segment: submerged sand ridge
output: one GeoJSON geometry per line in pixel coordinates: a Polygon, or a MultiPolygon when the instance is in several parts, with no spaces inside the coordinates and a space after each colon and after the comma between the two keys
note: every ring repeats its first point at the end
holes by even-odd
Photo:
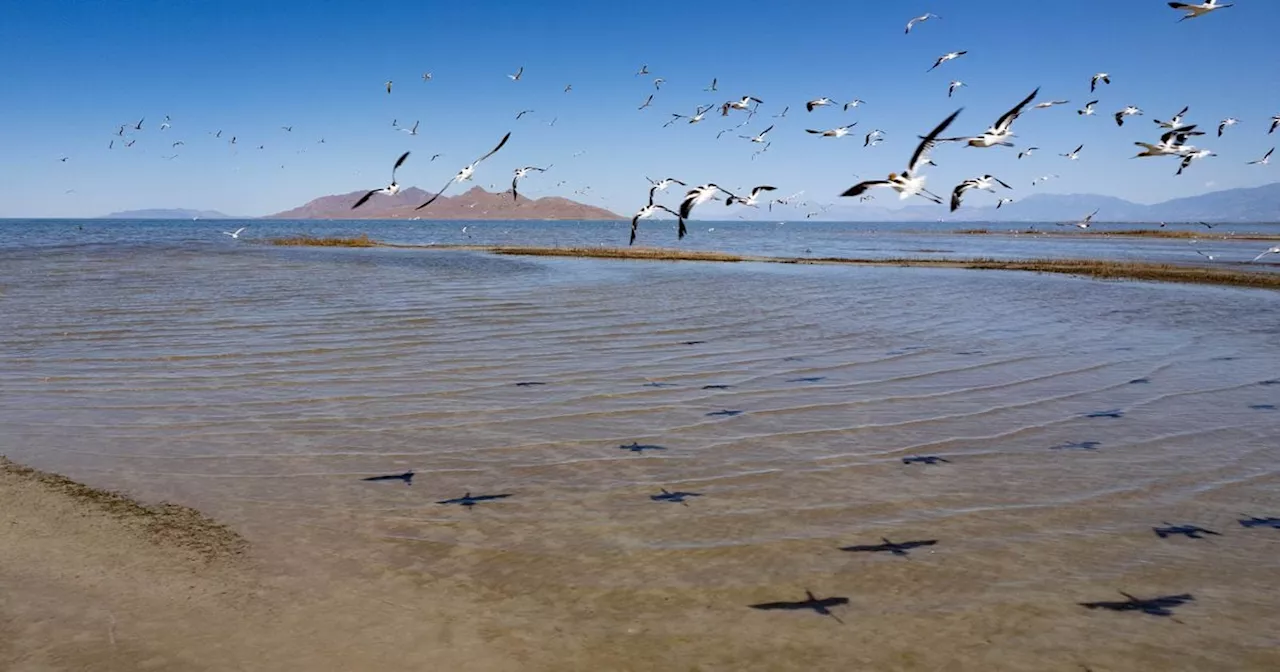
{"type": "Polygon", "coordinates": [[[885,266],[619,263],[596,259],[243,246],[227,253],[84,251],[14,259],[0,337],[7,358],[0,393],[3,449],[15,459],[148,502],[165,499],[196,507],[249,541],[241,554],[212,562],[72,498],[76,519],[94,520],[111,534],[52,534],[62,523],[34,517],[50,507],[21,507],[32,534],[4,548],[63,540],[10,575],[37,577],[2,603],[6,663],[48,670],[89,651],[123,669],[353,669],[467,665],[468,669],[829,669],[833,661],[855,669],[1266,669],[1274,664],[1275,596],[1258,588],[1280,580],[1270,529],[1243,529],[1236,519],[1277,510],[1276,414],[1274,293],[1178,284],[1100,283],[1076,277],[885,266]],[[1192,593],[1176,619],[1085,609],[1079,602],[1120,599],[1119,590],[1144,597],[1192,593]],[[748,605],[804,600],[806,592],[849,600],[830,617],[809,611],[756,611],[748,605]],[[905,558],[841,548],[892,541],[938,540],[905,558]],[[1223,534],[1209,540],[1159,539],[1152,526],[1193,523],[1223,534]],[[472,507],[436,504],[468,493],[512,495],[472,507]],[[82,584],[93,568],[145,560],[135,568],[82,584]],[[663,489],[701,493],[685,503],[652,500],[663,489]],[[413,483],[360,479],[414,469],[413,483]],[[942,455],[948,463],[903,464],[913,455],[942,455]]]}

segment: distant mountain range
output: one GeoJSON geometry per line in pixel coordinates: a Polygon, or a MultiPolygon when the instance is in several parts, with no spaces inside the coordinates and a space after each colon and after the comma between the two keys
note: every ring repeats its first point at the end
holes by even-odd
{"type": "Polygon", "coordinates": [[[404,189],[394,196],[376,194],[365,204],[355,211],[350,208],[365,192],[354,192],[317,198],[297,208],[267,216],[273,219],[402,219],[467,220],[618,220],[623,218],[605,209],[558,197],[546,197],[532,200],[521,196],[516,200],[511,197],[510,192],[491,193],[478,186],[458,195],[440,197],[430,207],[419,210],[414,209],[431,198],[431,194],[415,187],[404,189]]]}
{"type": "MultiPolygon", "coordinates": [[[[965,205],[952,214],[945,206],[915,205],[894,209],[876,206],[874,201],[866,203],[839,203],[813,218],[824,221],[862,221],[885,222],[913,221],[980,222],[1047,222],[1076,221],[1097,209],[1096,222],[1190,222],[1199,221],[1222,222],[1280,222],[1280,182],[1258,187],[1230,189],[1145,205],[1114,197],[1086,194],[1033,194],[997,209],[993,206],[973,207],[968,204],[993,196],[969,192],[965,205]]],[[[784,210],[775,206],[773,214],[758,214],[751,219],[788,218],[799,219],[806,214],[793,207],[784,210]]],[[[896,199],[896,195],[886,190],[876,194],[878,200],[896,199]]]]}
{"type": "Polygon", "coordinates": [[[216,211],[212,211],[181,209],[144,209],[116,212],[100,217],[100,219],[190,219],[194,218],[207,219],[235,219],[235,217],[216,211]]]}

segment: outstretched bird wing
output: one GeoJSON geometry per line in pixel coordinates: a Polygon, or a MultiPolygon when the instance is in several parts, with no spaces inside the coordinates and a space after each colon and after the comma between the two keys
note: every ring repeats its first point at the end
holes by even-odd
{"type": "Polygon", "coordinates": [[[359,207],[369,200],[371,196],[381,190],[374,189],[370,191],[357,200],[351,208],[353,210],[359,207]]]}
{"type": "Polygon", "coordinates": [[[1038,87],[1032,93],[998,119],[993,128],[997,130],[1007,130],[1016,119],[1023,111],[1026,106],[1037,96],[1040,89],[1038,87]]]}
{"type": "Polygon", "coordinates": [[[913,154],[908,164],[906,175],[912,175],[927,159],[927,154],[935,145],[938,137],[958,116],[964,108],[960,108],[954,112],[923,138],[913,154]]]}

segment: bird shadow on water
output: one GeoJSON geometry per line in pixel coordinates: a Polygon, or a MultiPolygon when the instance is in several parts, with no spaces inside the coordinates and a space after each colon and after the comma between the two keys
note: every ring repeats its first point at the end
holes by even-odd
{"type": "Polygon", "coordinates": [[[1051,450],[1079,450],[1092,451],[1097,449],[1101,444],[1101,442],[1095,441],[1082,441],[1078,442],[1069,442],[1050,447],[1051,450]]]}
{"type": "Polygon", "coordinates": [[[686,492],[681,491],[671,492],[662,487],[660,494],[650,496],[650,499],[654,501],[679,503],[685,506],[688,506],[686,499],[690,497],[701,497],[702,493],[686,492]]]}
{"type": "Polygon", "coordinates": [[[806,599],[801,601],[785,601],[761,603],[749,605],[749,608],[766,611],[773,610],[799,611],[810,610],[820,615],[829,616],[843,625],[843,621],[830,611],[831,607],[847,605],[850,599],[844,597],[835,596],[823,598],[818,598],[810,591],[806,590],[806,599]]]}
{"type": "Polygon", "coordinates": [[[1164,527],[1153,527],[1152,530],[1161,539],[1176,535],[1183,535],[1190,539],[1204,539],[1203,534],[1218,536],[1222,536],[1220,533],[1193,525],[1173,525],[1167,522],[1163,522],[1164,527]]]}
{"type": "Polygon", "coordinates": [[[712,384],[708,385],[704,385],[701,389],[706,390],[725,390],[730,389],[734,386],[726,384],[712,384]]]}
{"type": "Polygon", "coordinates": [[[1120,418],[1124,417],[1124,411],[1117,409],[1113,409],[1111,410],[1097,411],[1085,414],[1085,418],[1120,418]]]}
{"type": "Polygon", "coordinates": [[[939,456],[908,456],[902,458],[902,463],[906,465],[914,464],[935,465],[939,463],[949,463],[951,461],[939,456]]]}
{"type": "Polygon", "coordinates": [[[1151,381],[1147,378],[1139,378],[1128,381],[1128,384],[1149,384],[1151,381]]]}
{"type": "Polygon", "coordinates": [[[1271,379],[1269,380],[1260,381],[1258,384],[1262,386],[1269,386],[1280,385],[1280,379],[1271,379]]]}
{"type": "Polygon", "coordinates": [[[810,377],[803,377],[791,379],[786,380],[785,382],[792,383],[799,383],[816,382],[821,381],[827,378],[824,376],[812,376],[810,377]]]}
{"type": "Polygon", "coordinates": [[[524,387],[543,386],[548,384],[544,382],[534,381],[522,381],[520,382],[516,382],[514,385],[518,387],[524,387]]]}
{"type": "Polygon", "coordinates": [[[1162,617],[1170,617],[1174,615],[1173,609],[1195,600],[1191,594],[1172,595],[1141,599],[1120,590],[1120,594],[1127,599],[1123,601],[1108,601],[1086,602],[1079,603],[1079,605],[1091,609],[1102,609],[1119,612],[1135,611],[1150,615],[1162,617]]]}
{"type": "Polygon", "coordinates": [[[1277,410],[1277,406],[1273,404],[1256,404],[1248,406],[1251,410],[1277,410]]]}
{"type": "Polygon", "coordinates": [[[733,417],[741,414],[745,411],[739,410],[730,410],[726,409],[723,410],[706,413],[705,416],[710,417],[733,417]]]}
{"type": "Polygon", "coordinates": [[[363,481],[372,482],[398,480],[402,481],[407,485],[411,485],[415,473],[411,470],[400,474],[396,474],[382,475],[363,478],[361,480],[363,481]]]}
{"type": "Polygon", "coordinates": [[[921,540],[902,542],[892,542],[886,538],[882,538],[882,544],[855,545],[840,548],[840,550],[850,552],[886,552],[899,557],[909,557],[909,551],[919,548],[936,545],[937,540],[921,540]]]}
{"type": "Polygon", "coordinates": [[[466,492],[463,497],[444,500],[436,502],[437,504],[448,505],[458,505],[466,507],[472,507],[481,502],[490,501],[508,498],[513,495],[509,493],[490,495],[473,495],[469,492],[466,492]]]}
{"type": "Polygon", "coordinates": [[[1280,529],[1280,518],[1276,517],[1267,517],[1265,518],[1254,516],[1247,518],[1243,518],[1238,521],[1242,527],[1248,528],[1263,527],[1270,527],[1276,529],[1280,529]]]}
{"type": "Polygon", "coordinates": [[[637,441],[630,444],[619,445],[617,449],[625,450],[636,453],[641,453],[646,450],[663,451],[668,449],[663,446],[652,444],[639,444],[637,441]]]}

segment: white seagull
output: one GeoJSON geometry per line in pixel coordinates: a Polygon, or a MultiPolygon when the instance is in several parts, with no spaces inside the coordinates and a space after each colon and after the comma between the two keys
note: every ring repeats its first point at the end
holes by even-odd
{"type": "Polygon", "coordinates": [[[1187,12],[1179,21],[1179,22],[1205,15],[1213,11],[1224,8],[1234,6],[1230,3],[1224,4],[1219,4],[1217,0],[1209,0],[1199,4],[1191,4],[1179,2],[1168,2],[1169,7],[1187,12]]]}
{"type": "Polygon", "coordinates": [[[852,124],[827,130],[822,130],[806,129],[807,133],[820,135],[824,137],[840,138],[849,134],[851,128],[857,125],[857,121],[852,124]]]}
{"type": "Polygon", "coordinates": [[[704,88],[704,91],[708,91],[713,92],[717,91],[717,78],[713,78],[711,83],[708,87],[704,88]]]}
{"type": "Polygon", "coordinates": [[[631,230],[629,246],[634,244],[639,220],[648,218],[660,210],[678,217],[678,237],[682,239],[686,232],[684,219],[680,217],[678,213],[663,205],[654,203],[653,200],[653,191],[651,190],[649,204],[644,207],[634,215],[631,221],[631,230]]]}
{"type": "Polygon", "coordinates": [[[654,98],[654,94],[650,94],[647,98],[637,110],[642,110],[646,108],[651,106],[653,98],[654,98]]]}
{"type": "Polygon", "coordinates": [[[1091,224],[1094,217],[1099,211],[1099,209],[1095,209],[1093,212],[1088,215],[1082,220],[1078,222],[1074,223],[1074,225],[1080,228],[1085,229],[1089,228],[1091,224]]]}
{"type": "Polygon", "coordinates": [[[773,118],[785,118],[786,114],[789,110],[789,106],[785,106],[782,112],[773,116],[773,118]]]}
{"type": "Polygon", "coordinates": [[[1187,151],[1182,154],[1182,160],[1178,169],[1175,175],[1181,175],[1185,169],[1189,167],[1194,161],[1208,157],[1217,156],[1212,150],[1206,149],[1191,151],[1187,151]]]}
{"type": "Polygon", "coordinates": [[[806,108],[808,112],[812,112],[814,108],[819,107],[833,105],[835,104],[831,98],[827,97],[822,97],[817,99],[811,100],[806,103],[806,108]]]}
{"type": "Polygon", "coordinates": [[[1069,100],[1055,100],[1051,101],[1047,101],[1036,104],[1033,109],[1046,109],[1055,106],[1069,103],[1069,100]]]}
{"type": "Polygon", "coordinates": [[[423,82],[427,82],[431,81],[433,77],[433,73],[429,72],[424,72],[422,76],[423,82]]]}
{"type": "Polygon", "coordinates": [[[995,193],[994,185],[998,184],[1008,189],[1013,189],[1008,184],[991,175],[985,175],[981,177],[969,179],[964,181],[955,187],[952,193],[950,204],[950,210],[953,212],[960,207],[963,196],[965,192],[971,189],[977,189],[984,190],[995,193]]]}
{"type": "Polygon", "coordinates": [[[1269,165],[1270,159],[1275,149],[1274,146],[1260,159],[1248,162],[1247,165],[1269,165]]]}
{"type": "Polygon", "coordinates": [[[1118,126],[1123,126],[1125,117],[1139,115],[1143,114],[1142,110],[1135,106],[1130,105],[1115,114],[1115,119],[1118,126]]]}
{"type": "Polygon", "coordinates": [[[393,81],[388,79],[385,83],[385,87],[388,94],[392,92],[393,81]]]}
{"type": "Polygon", "coordinates": [[[876,145],[883,141],[884,131],[877,129],[875,129],[866,134],[864,141],[864,147],[876,145]]]}
{"type": "Polygon", "coordinates": [[[968,146],[984,148],[998,145],[1007,146],[1014,146],[1007,140],[1014,135],[1011,130],[1012,123],[1020,116],[1026,107],[1038,95],[1039,87],[998,119],[996,123],[981,135],[975,138],[968,139],[968,146]]]}
{"type": "Polygon", "coordinates": [[[948,61],[956,59],[968,53],[965,49],[961,51],[950,52],[938,58],[933,66],[925,72],[929,72],[948,61]]]}
{"type": "Polygon", "coordinates": [[[1144,150],[1131,158],[1139,158],[1177,155],[1182,156],[1190,149],[1184,145],[1187,139],[1192,136],[1205,135],[1200,131],[1195,131],[1196,125],[1191,125],[1184,127],[1172,129],[1161,135],[1160,143],[1154,144],[1138,142],[1133,143],[1144,150]]]}
{"type": "Polygon", "coordinates": [[[1005,204],[1013,203],[1015,199],[1009,198],[1000,198],[997,203],[996,209],[1000,209],[1005,204]]]}
{"type": "Polygon", "coordinates": [[[1092,116],[1096,114],[1095,105],[1100,101],[1094,100],[1086,103],[1084,108],[1077,111],[1078,115],[1085,116],[1092,116]]]}
{"type": "Polygon", "coordinates": [[[647,64],[644,64],[635,74],[635,76],[647,75],[650,74],[648,69],[647,64]]]}
{"type": "Polygon", "coordinates": [[[420,122],[416,120],[412,128],[408,129],[402,128],[398,128],[399,131],[404,132],[412,136],[418,135],[417,130],[420,122]]]}
{"type": "Polygon", "coordinates": [[[942,198],[927,191],[924,186],[927,177],[916,173],[928,160],[928,153],[935,145],[939,136],[958,116],[963,108],[954,112],[923,138],[909,160],[907,168],[902,174],[890,173],[886,180],[863,181],[851,187],[840,195],[847,197],[860,196],[871,188],[882,187],[892,188],[899,193],[900,200],[904,200],[913,195],[918,195],[939,204],[943,203],[942,198]]]}
{"type": "Polygon", "coordinates": [[[646,179],[651,185],[651,201],[654,190],[665,192],[671,184],[677,184],[681,186],[688,186],[683,182],[674,178],[665,178],[659,181],[655,181],[646,177],[646,179]]]}
{"type": "Polygon", "coordinates": [[[533,171],[541,172],[545,172],[553,166],[549,164],[546,168],[542,168],[533,166],[528,166],[513,170],[513,178],[511,191],[513,195],[513,200],[518,200],[517,185],[518,181],[533,171]]]}
{"type": "Polygon", "coordinates": [[[1078,160],[1078,156],[1079,152],[1083,149],[1083,143],[1074,150],[1070,152],[1059,155],[1073,161],[1078,160]]]}
{"type": "Polygon", "coordinates": [[[909,34],[914,26],[919,23],[932,19],[940,19],[940,17],[935,14],[927,13],[926,14],[910,19],[906,25],[906,28],[904,34],[909,34]]]}
{"type": "Polygon", "coordinates": [[[765,185],[761,185],[752,189],[748,198],[744,199],[733,194],[729,194],[726,200],[726,207],[736,202],[749,207],[757,207],[757,201],[760,194],[767,191],[774,191],[776,187],[765,185]]]}
{"type": "Polygon", "coordinates": [[[948,98],[951,98],[955,90],[961,87],[967,86],[965,83],[959,80],[954,80],[949,83],[948,90],[948,98]]]}
{"type": "Polygon", "coordinates": [[[653,82],[656,90],[660,90],[660,85],[666,81],[664,78],[655,78],[653,82]]]}
{"type": "Polygon", "coordinates": [[[1217,136],[1221,137],[1225,129],[1231,126],[1238,124],[1240,120],[1230,117],[1221,121],[1218,127],[1217,136]]]}
{"type": "Polygon", "coordinates": [[[242,227],[233,232],[226,232],[228,231],[221,232],[225,235],[228,235],[234,239],[238,239],[240,234],[248,227],[242,227]]]}
{"type": "MultiPolygon", "coordinates": [[[[718,191],[722,191],[719,187],[713,183],[709,183],[694,188],[687,193],[680,206],[678,215],[682,220],[688,218],[694,207],[713,199],[718,191]]],[[[678,237],[682,238],[683,234],[678,237]]]]}
{"type": "Polygon", "coordinates": [[[739,136],[740,138],[747,139],[754,143],[765,143],[765,135],[771,131],[775,127],[771,125],[755,136],[739,136]]]}
{"type": "Polygon", "coordinates": [[[705,114],[714,108],[714,105],[709,105],[705,106],[697,106],[694,116],[689,116],[672,113],[672,119],[665,124],[664,127],[671,125],[678,119],[688,119],[687,123],[692,124],[698,123],[704,120],[705,114]]]}
{"type": "Polygon", "coordinates": [[[1017,158],[1020,159],[1026,156],[1030,156],[1035,151],[1039,149],[1038,147],[1029,147],[1022,151],[1018,152],[1017,158]]]}
{"type": "Polygon", "coordinates": [[[751,111],[750,103],[762,104],[763,100],[750,96],[744,96],[740,101],[729,101],[722,104],[721,108],[722,116],[728,116],[729,109],[751,111]]]}
{"type": "Polygon", "coordinates": [[[1090,90],[1092,94],[1096,89],[1097,83],[1100,81],[1109,85],[1111,82],[1109,74],[1104,72],[1095,74],[1091,79],[1090,90]]]}
{"type": "Polygon", "coordinates": [[[514,81],[518,81],[522,78],[523,70],[525,69],[521,65],[516,73],[507,75],[510,80],[514,81]]]}
{"type": "Polygon", "coordinates": [[[1184,106],[1181,111],[1180,111],[1168,121],[1152,120],[1159,126],[1166,129],[1172,129],[1182,126],[1183,117],[1189,109],[1189,106],[1184,106]]]}
{"type": "Polygon", "coordinates": [[[1038,178],[1033,179],[1031,186],[1035,186],[1039,183],[1045,182],[1051,179],[1059,177],[1058,175],[1054,174],[1052,175],[1048,175],[1042,176],[1038,178]]]}
{"type": "Polygon", "coordinates": [[[848,102],[843,105],[843,111],[847,111],[851,108],[856,108],[866,102],[860,99],[855,99],[848,102]]]}
{"type": "Polygon", "coordinates": [[[1269,254],[1280,254],[1280,246],[1276,246],[1270,248],[1252,259],[1250,263],[1258,261],[1264,257],[1269,254]]]}
{"type": "Polygon", "coordinates": [[[396,180],[396,172],[409,156],[411,152],[404,152],[396,161],[393,166],[392,180],[388,186],[384,188],[371,190],[355,202],[351,209],[355,209],[367,202],[374,194],[381,193],[389,195],[394,195],[398,193],[400,188],[396,180]]]}
{"type": "Polygon", "coordinates": [[[471,179],[478,164],[491,156],[501,149],[509,139],[511,133],[508,131],[500,141],[495,148],[461,170],[452,178],[433,196],[426,202],[414,209],[418,210],[428,206],[440,197],[452,183],[466,181],[471,179]]]}
{"type": "Polygon", "coordinates": [[[1280,115],[1276,115],[1271,118],[1271,123],[1267,134],[1271,134],[1277,129],[1275,128],[1280,127],[1280,115]]]}

